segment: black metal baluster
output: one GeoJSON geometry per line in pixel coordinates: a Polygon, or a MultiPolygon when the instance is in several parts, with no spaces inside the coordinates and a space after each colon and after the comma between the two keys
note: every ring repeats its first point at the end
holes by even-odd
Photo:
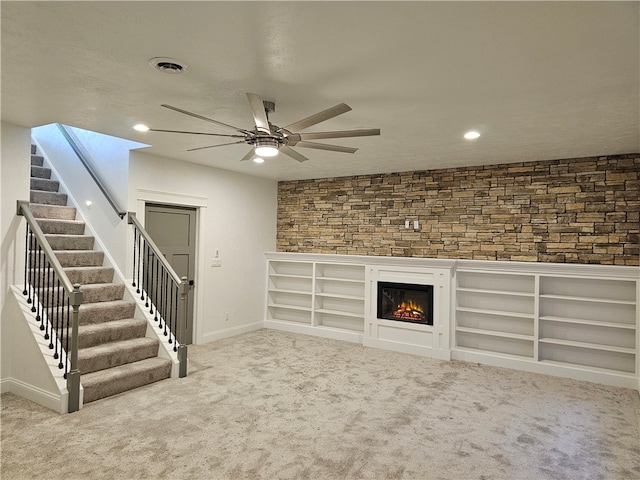
{"type": "Polygon", "coordinates": [[[134,235],[133,244],[133,263],[132,282],[132,286],[136,288],[136,253],[137,233],[137,229],[134,228],[133,237],[134,235]]]}
{"type": "Polygon", "coordinates": [[[47,317],[46,322],[46,328],[45,339],[50,338],[49,349],[54,349],[53,340],[54,333],[53,328],[53,323],[52,323],[48,313],[48,309],[52,301],[53,289],[52,291],[50,280],[50,264],[49,260],[45,256],[44,277],[43,282],[46,286],[43,298],[43,302],[44,300],[42,315],[47,317]]]}
{"type": "MultiPolygon", "coordinates": [[[[167,318],[165,318],[165,329],[167,324],[171,325],[173,318],[172,320],[173,314],[173,308],[174,298],[173,291],[171,291],[171,286],[173,286],[173,281],[171,281],[171,285],[168,289],[168,293],[170,294],[169,303],[169,307],[167,311],[167,318]]],[[[166,329],[165,331],[165,336],[166,334],[166,329]]]]}
{"type": "Polygon", "coordinates": [[[31,304],[33,300],[32,298],[33,284],[33,264],[34,262],[33,255],[34,239],[33,232],[28,228],[29,232],[29,259],[28,282],[28,296],[27,303],[31,304]]]}
{"type": "Polygon", "coordinates": [[[145,240],[145,253],[144,260],[145,258],[144,271],[144,277],[145,281],[143,293],[146,289],[147,295],[145,303],[145,307],[148,308],[149,306],[149,272],[150,268],[149,263],[149,247],[145,240]]]}
{"type": "Polygon", "coordinates": [[[43,316],[41,314],[41,307],[43,299],[43,294],[41,274],[41,258],[42,252],[41,247],[38,243],[37,247],[36,266],[35,274],[36,290],[35,294],[36,294],[38,298],[37,302],[34,300],[34,307],[36,307],[36,320],[40,322],[40,330],[44,331],[45,329],[43,316]]]}
{"type": "MultiPolygon", "coordinates": [[[[59,311],[60,307],[60,282],[54,272],[54,277],[52,285],[54,284],[56,285],[55,292],[55,296],[53,297],[52,310],[52,316],[54,316],[54,320],[56,325],[60,327],[57,331],[58,333],[58,343],[60,343],[60,355],[62,355],[62,342],[64,335],[64,324],[59,311]]],[[[54,354],[54,358],[57,359],[58,358],[54,354]]],[[[57,354],[57,348],[56,351],[57,354]]]]}
{"type": "Polygon", "coordinates": [[[29,254],[29,225],[26,221],[25,240],[25,257],[24,262],[25,266],[24,277],[24,286],[23,295],[27,296],[28,292],[28,268],[29,264],[28,262],[29,258],[28,252],[29,254]]]}
{"type": "Polygon", "coordinates": [[[143,253],[142,249],[143,241],[141,233],[137,229],[138,239],[138,269],[137,274],[138,284],[137,293],[140,293],[142,287],[141,282],[142,284],[142,271],[143,253]]]}
{"type": "Polygon", "coordinates": [[[161,310],[160,315],[160,324],[164,319],[164,323],[167,323],[167,308],[164,303],[167,296],[165,291],[166,289],[166,283],[167,271],[163,266],[160,276],[160,301],[156,307],[156,311],[161,310]]]}
{"type": "MultiPolygon", "coordinates": [[[[157,277],[156,266],[158,261],[157,257],[153,251],[150,262],[151,260],[151,282],[149,286],[148,297],[151,296],[150,302],[150,314],[154,315],[154,303],[156,303],[157,284],[156,283],[157,277]]],[[[153,318],[157,321],[157,315],[153,318]]]]}

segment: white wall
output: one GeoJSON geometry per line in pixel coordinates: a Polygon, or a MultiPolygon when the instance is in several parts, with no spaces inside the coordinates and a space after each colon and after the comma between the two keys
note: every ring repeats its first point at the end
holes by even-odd
{"type": "Polygon", "coordinates": [[[195,206],[199,210],[195,301],[195,343],[203,343],[262,326],[266,277],[264,252],[274,250],[276,242],[277,182],[244,175],[136,151],[131,153],[129,168],[129,207],[143,222],[145,202],[195,206]],[[223,267],[210,267],[211,261],[217,250],[223,267]],[[229,320],[225,322],[225,312],[229,312],[229,320]]]}
{"type": "Polygon", "coordinates": [[[73,127],[67,127],[75,136],[89,156],[96,169],[110,190],[125,208],[127,203],[128,187],[128,174],[129,152],[131,150],[149,146],[145,144],[73,127]]]}
{"type": "Polygon", "coordinates": [[[9,124],[1,123],[0,176],[0,312],[3,312],[0,321],[0,356],[1,366],[0,375],[3,380],[11,376],[11,336],[8,331],[9,327],[9,319],[5,318],[4,307],[10,286],[16,284],[22,285],[23,280],[24,256],[24,218],[16,216],[16,200],[29,200],[30,154],[30,129],[9,124]]]}

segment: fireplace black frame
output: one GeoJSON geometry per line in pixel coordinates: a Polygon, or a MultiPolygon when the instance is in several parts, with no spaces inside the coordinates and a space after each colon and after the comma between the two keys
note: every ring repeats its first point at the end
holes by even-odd
{"type": "MultiPolygon", "coordinates": [[[[420,325],[424,325],[433,326],[434,322],[433,312],[434,308],[434,286],[425,284],[411,284],[395,282],[377,281],[377,318],[380,319],[405,322],[420,325]],[[426,306],[423,306],[426,318],[426,322],[418,322],[406,319],[385,317],[383,313],[384,307],[384,295],[382,295],[383,289],[392,289],[418,292],[422,297],[426,296],[426,306]]],[[[401,299],[402,301],[412,299],[409,297],[401,299]]]]}

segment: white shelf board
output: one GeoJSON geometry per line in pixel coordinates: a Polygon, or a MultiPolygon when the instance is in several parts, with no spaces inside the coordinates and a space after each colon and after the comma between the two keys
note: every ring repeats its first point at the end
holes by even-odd
{"type": "Polygon", "coordinates": [[[278,293],[298,294],[303,295],[311,296],[313,294],[309,291],[306,291],[289,289],[269,288],[269,292],[278,293]]]}
{"type": "Polygon", "coordinates": [[[336,310],[324,309],[316,309],[315,312],[318,313],[333,315],[348,317],[360,318],[364,321],[364,312],[358,313],[349,312],[336,310]]]}
{"type": "Polygon", "coordinates": [[[313,279],[312,275],[304,275],[290,274],[274,273],[270,273],[269,276],[275,278],[277,277],[284,278],[307,279],[313,279]]]}
{"type": "Polygon", "coordinates": [[[457,292],[469,292],[486,294],[497,295],[502,295],[527,297],[531,298],[535,297],[535,292],[521,292],[502,290],[483,289],[463,287],[457,287],[457,292]]]}
{"type": "Polygon", "coordinates": [[[542,299],[553,299],[558,300],[586,302],[599,303],[618,304],[623,305],[630,305],[635,306],[635,300],[622,300],[602,298],[591,297],[569,296],[563,295],[545,294],[541,294],[540,297],[542,299]]]}
{"type": "Polygon", "coordinates": [[[490,315],[497,315],[511,317],[529,319],[534,319],[534,313],[527,313],[511,312],[495,310],[482,309],[459,306],[455,308],[457,311],[490,315]]]}
{"type": "Polygon", "coordinates": [[[360,301],[364,301],[365,300],[364,296],[359,296],[343,294],[333,293],[320,292],[316,292],[316,296],[319,297],[336,298],[354,300],[360,301]]]}
{"type": "Polygon", "coordinates": [[[635,355],[636,353],[635,348],[622,347],[607,345],[575,341],[545,337],[538,339],[540,343],[550,344],[575,347],[587,349],[607,351],[635,355]]]}
{"type": "Polygon", "coordinates": [[[317,275],[316,280],[322,280],[340,282],[351,283],[362,284],[364,288],[365,282],[363,279],[350,279],[348,278],[334,277],[318,276],[317,275]]]}
{"type": "Polygon", "coordinates": [[[538,319],[541,321],[555,322],[562,323],[568,323],[584,325],[588,325],[611,328],[615,328],[632,330],[636,330],[636,326],[634,324],[609,322],[604,321],[588,320],[574,318],[553,316],[542,316],[538,319]]]}
{"type": "Polygon", "coordinates": [[[636,377],[633,372],[629,372],[625,370],[617,370],[604,368],[581,364],[577,364],[568,362],[551,360],[545,359],[538,362],[541,365],[547,365],[557,367],[574,369],[579,371],[596,372],[600,374],[609,376],[613,374],[623,377],[632,379],[636,377]]]}
{"type": "Polygon", "coordinates": [[[492,330],[481,329],[465,327],[456,327],[456,332],[462,332],[475,334],[489,336],[506,338],[529,341],[534,342],[534,336],[532,335],[519,334],[492,330]]]}
{"type": "Polygon", "coordinates": [[[533,359],[533,355],[519,355],[515,354],[498,352],[461,346],[455,346],[453,350],[461,352],[469,353],[486,357],[510,359],[529,361],[533,359]]]}
{"type": "Polygon", "coordinates": [[[269,302],[268,307],[273,308],[278,308],[292,310],[296,310],[300,311],[311,312],[313,308],[309,307],[306,307],[287,304],[282,304],[270,303],[269,302]]]}

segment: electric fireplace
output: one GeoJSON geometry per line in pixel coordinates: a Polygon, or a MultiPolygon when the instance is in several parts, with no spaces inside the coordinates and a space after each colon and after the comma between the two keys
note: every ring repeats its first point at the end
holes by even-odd
{"type": "Polygon", "coordinates": [[[377,318],[383,319],[429,325],[433,325],[433,285],[410,284],[390,282],[378,282],[377,303],[377,318]]]}

